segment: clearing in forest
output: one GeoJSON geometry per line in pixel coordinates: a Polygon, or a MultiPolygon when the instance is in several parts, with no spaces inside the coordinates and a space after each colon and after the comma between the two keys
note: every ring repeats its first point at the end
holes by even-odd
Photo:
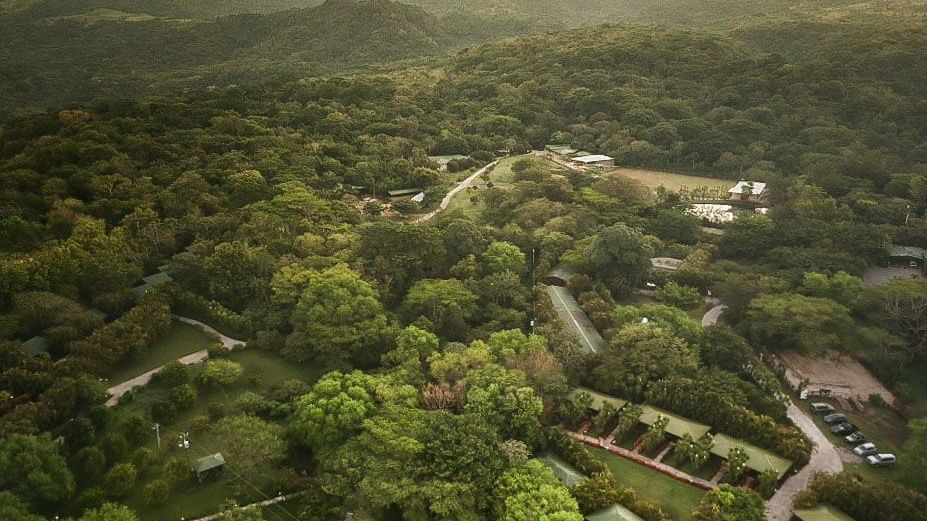
{"type": "Polygon", "coordinates": [[[618,168],[607,171],[605,175],[618,175],[634,179],[645,186],[654,190],[663,185],[668,191],[677,192],[684,190],[692,190],[699,187],[707,187],[721,192],[726,199],[728,189],[735,185],[737,181],[657,171],[633,168],[618,168]]]}

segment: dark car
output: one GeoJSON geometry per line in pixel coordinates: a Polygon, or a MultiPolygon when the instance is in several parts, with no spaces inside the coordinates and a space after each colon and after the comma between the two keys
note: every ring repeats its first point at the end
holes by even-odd
{"type": "Polygon", "coordinates": [[[865,435],[861,431],[857,431],[852,433],[845,437],[845,441],[850,444],[854,445],[862,443],[866,441],[865,435]]]}
{"type": "Polygon", "coordinates": [[[838,435],[844,436],[849,434],[858,430],[858,428],[854,424],[848,423],[839,424],[833,425],[830,429],[833,434],[838,435]]]}
{"type": "Polygon", "coordinates": [[[848,421],[847,415],[836,413],[838,414],[832,414],[824,416],[823,419],[824,422],[830,425],[844,423],[848,421]]]}
{"type": "Polygon", "coordinates": [[[810,410],[814,413],[819,414],[823,414],[828,415],[834,413],[835,408],[831,405],[826,403],[822,403],[810,403],[810,410]]]}

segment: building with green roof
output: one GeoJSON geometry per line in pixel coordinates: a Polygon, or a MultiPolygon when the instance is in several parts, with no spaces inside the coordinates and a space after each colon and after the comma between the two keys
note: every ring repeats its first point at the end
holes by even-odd
{"type": "Polygon", "coordinates": [[[566,486],[571,487],[587,479],[587,477],[571,465],[559,457],[551,453],[547,453],[538,457],[538,461],[542,462],[550,468],[557,479],[566,486]]]}
{"type": "Polygon", "coordinates": [[[623,506],[615,504],[604,509],[591,513],[584,518],[588,521],[644,521],[641,517],[635,514],[623,506]]]}
{"type": "Polygon", "coordinates": [[[167,273],[163,271],[159,271],[142,279],[144,283],[152,287],[158,287],[173,281],[174,279],[167,273]]]}
{"type": "Polygon", "coordinates": [[[791,467],[793,463],[792,461],[781,457],[766,450],[732,437],[722,434],[716,434],[713,439],[713,445],[710,452],[713,454],[726,460],[731,449],[735,447],[741,447],[749,458],[747,461],[747,467],[759,473],[769,470],[776,472],[778,479],[782,479],[791,467]]]}
{"type": "Polygon", "coordinates": [[[218,473],[223,469],[226,463],[222,454],[220,453],[216,453],[193,461],[193,469],[197,476],[197,479],[201,481],[210,475],[218,473]]]}
{"type": "Polygon", "coordinates": [[[645,425],[649,426],[656,422],[660,416],[666,417],[669,421],[666,427],[665,432],[677,438],[681,438],[688,433],[693,439],[697,439],[709,432],[710,428],[709,426],[671,413],[655,407],[647,405],[642,405],[642,413],[639,421],[645,425]]]}
{"type": "Polygon", "coordinates": [[[793,513],[794,518],[803,521],[855,521],[851,517],[833,506],[825,504],[821,504],[814,508],[810,509],[796,509],[793,513]]]}
{"type": "Polygon", "coordinates": [[[592,390],[584,387],[578,387],[570,392],[570,398],[574,400],[583,393],[587,394],[592,398],[592,402],[589,406],[589,409],[599,413],[604,407],[606,403],[610,403],[616,411],[624,407],[628,402],[625,400],[601,393],[592,390]]]}
{"type": "Polygon", "coordinates": [[[48,352],[50,345],[50,340],[45,335],[37,335],[22,343],[24,347],[32,356],[36,356],[48,352]]]}

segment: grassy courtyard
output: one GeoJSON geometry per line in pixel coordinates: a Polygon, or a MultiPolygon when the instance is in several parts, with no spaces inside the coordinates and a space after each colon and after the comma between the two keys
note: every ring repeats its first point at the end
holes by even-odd
{"type": "Polygon", "coordinates": [[[676,520],[683,521],[690,519],[692,514],[705,492],[699,489],[683,483],[636,463],[613,455],[602,449],[590,449],[592,453],[606,463],[618,483],[634,488],[642,498],[653,501],[676,520]]]}
{"type": "Polygon", "coordinates": [[[205,349],[210,345],[218,341],[196,327],[174,320],[168,332],[144,352],[127,360],[116,369],[109,377],[109,381],[113,384],[128,380],[186,355],[205,349]]]}

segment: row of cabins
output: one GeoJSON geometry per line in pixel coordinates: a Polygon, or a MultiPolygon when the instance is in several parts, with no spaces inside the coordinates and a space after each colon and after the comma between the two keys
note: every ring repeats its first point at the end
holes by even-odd
{"type": "MultiPolygon", "coordinates": [[[[738,447],[744,450],[748,456],[747,467],[759,474],[770,470],[775,471],[779,479],[783,478],[792,465],[792,461],[781,457],[766,450],[720,433],[713,436],[713,444],[710,453],[726,461],[732,447],[738,447]]],[[[698,439],[711,431],[711,427],[706,425],[649,405],[641,405],[642,413],[639,422],[649,427],[661,417],[667,418],[668,422],[664,432],[677,439],[682,439],[687,433],[694,439],[698,439]]],[[[597,392],[587,388],[577,388],[570,394],[574,399],[582,393],[588,394],[592,399],[589,411],[597,414],[603,410],[606,404],[610,404],[615,411],[620,411],[628,402],[624,400],[597,392]]]]}

